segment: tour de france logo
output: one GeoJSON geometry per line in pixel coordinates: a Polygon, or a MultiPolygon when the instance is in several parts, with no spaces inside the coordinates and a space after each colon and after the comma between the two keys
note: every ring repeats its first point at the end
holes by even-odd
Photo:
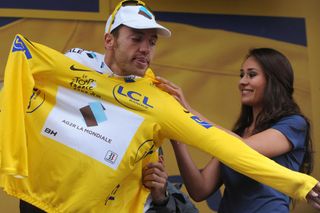
{"type": "Polygon", "coordinates": [[[94,96],[100,98],[102,97],[95,92],[95,88],[97,87],[97,83],[95,79],[89,77],[88,75],[84,74],[81,76],[76,76],[71,80],[70,85],[73,90],[87,94],[91,96],[94,96]]]}

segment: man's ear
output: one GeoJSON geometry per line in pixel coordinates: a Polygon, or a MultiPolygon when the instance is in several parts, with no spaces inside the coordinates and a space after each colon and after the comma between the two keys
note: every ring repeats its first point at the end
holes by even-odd
{"type": "Polygon", "coordinates": [[[109,50],[113,48],[114,44],[115,38],[111,33],[106,33],[104,38],[105,42],[105,49],[109,50]]]}

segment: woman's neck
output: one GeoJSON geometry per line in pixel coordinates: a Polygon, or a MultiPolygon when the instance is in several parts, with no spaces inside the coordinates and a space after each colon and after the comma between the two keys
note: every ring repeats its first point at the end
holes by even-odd
{"type": "Polygon", "coordinates": [[[256,127],[256,120],[259,113],[261,112],[262,108],[260,107],[252,107],[253,118],[252,122],[245,130],[243,136],[245,138],[253,135],[253,133],[256,127]]]}
{"type": "Polygon", "coordinates": [[[262,107],[252,107],[253,119],[253,121],[251,125],[250,124],[250,127],[253,123],[255,127],[255,124],[257,117],[261,111],[262,109],[262,107]]]}

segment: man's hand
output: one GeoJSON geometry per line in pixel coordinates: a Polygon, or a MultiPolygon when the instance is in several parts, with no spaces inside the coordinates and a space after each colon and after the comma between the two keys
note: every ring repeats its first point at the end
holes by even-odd
{"type": "Polygon", "coordinates": [[[306,198],[308,203],[315,208],[319,210],[320,210],[320,182],[318,182],[316,186],[307,194],[306,198]]]}
{"type": "Polygon", "coordinates": [[[159,162],[151,163],[148,164],[144,169],[142,175],[142,179],[143,185],[147,188],[149,188],[151,192],[152,202],[156,205],[160,205],[165,204],[168,198],[166,193],[167,185],[167,180],[168,176],[166,172],[165,171],[163,163],[163,158],[161,155],[159,158],[159,162]]]}

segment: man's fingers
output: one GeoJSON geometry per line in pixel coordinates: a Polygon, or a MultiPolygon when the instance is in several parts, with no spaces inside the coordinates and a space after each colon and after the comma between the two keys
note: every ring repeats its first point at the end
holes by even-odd
{"type": "Polygon", "coordinates": [[[162,182],[166,182],[166,181],[168,177],[166,173],[164,172],[158,172],[160,171],[154,172],[150,172],[150,170],[146,170],[143,174],[143,180],[152,180],[162,182]]]}
{"type": "Polygon", "coordinates": [[[162,189],[166,186],[166,182],[149,181],[144,181],[143,184],[146,188],[151,189],[162,189]]]}
{"type": "Polygon", "coordinates": [[[144,176],[143,181],[143,185],[148,188],[150,189],[154,188],[155,189],[160,188],[164,188],[166,184],[167,178],[159,176],[154,174],[149,174],[151,175],[144,176]]]}
{"type": "Polygon", "coordinates": [[[143,173],[146,177],[146,175],[154,174],[158,176],[165,177],[167,177],[167,173],[165,171],[163,164],[159,162],[153,162],[155,163],[150,163],[143,169],[143,173]]]}
{"type": "Polygon", "coordinates": [[[164,172],[165,170],[163,164],[159,162],[153,162],[148,164],[147,164],[145,168],[146,169],[153,169],[151,168],[157,169],[164,172]]]}
{"type": "Polygon", "coordinates": [[[159,156],[159,158],[158,162],[161,164],[165,167],[164,162],[164,158],[161,154],[161,156],[159,156]]]}
{"type": "Polygon", "coordinates": [[[155,186],[153,185],[158,184],[164,185],[165,184],[167,179],[164,177],[159,176],[152,174],[151,175],[145,176],[143,180],[144,183],[148,183],[150,187],[151,186],[155,186]]]}

